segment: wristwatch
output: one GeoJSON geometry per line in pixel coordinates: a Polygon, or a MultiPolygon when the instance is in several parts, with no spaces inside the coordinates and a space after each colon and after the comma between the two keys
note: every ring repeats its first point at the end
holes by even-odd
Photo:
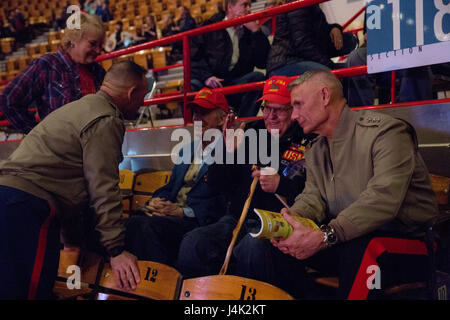
{"type": "Polygon", "coordinates": [[[109,256],[113,258],[119,255],[124,251],[124,247],[120,246],[117,246],[112,249],[108,250],[108,252],[109,256]]]}
{"type": "Polygon", "coordinates": [[[327,244],[327,247],[329,247],[337,243],[337,239],[338,240],[334,230],[331,226],[327,225],[322,225],[321,224],[320,229],[324,234],[324,237],[323,242],[327,244]]]}

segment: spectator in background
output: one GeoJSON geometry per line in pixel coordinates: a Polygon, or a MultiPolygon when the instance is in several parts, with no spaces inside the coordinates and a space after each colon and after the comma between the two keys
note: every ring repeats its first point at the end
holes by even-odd
{"type": "MultiPolygon", "coordinates": [[[[180,6],[178,10],[180,17],[176,23],[176,24],[172,29],[173,34],[184,32],[192,29],[196,28],[196,23],[194,18],[192,17],[188,8],[184,6],[180,6]]],[[[182,43],[183,42],[180,41],[173,43],[172,48],[171,57],[174,62],[182,59],[183,55],[182,43]]]]}
{"type": "MultiPolygon", "coordinates": [[[[271,49],[267,61],[267,71],[270,76],[275,75],[279,75],[290,76],[299,75],[308,70],[314,69],[329,70],[337,67],[330,58],[347,54],[357,47],[357,38],[352,34],[343,34],[341,25],[335,24],[329,24],[319,5],[312,5],[279,15],[277,17],[276,29],[271,49]]],[[[290,0],[286,2],[291,2],[294,0],[290,0]]]]}
{"type": "Polygon", "coordinates": [[[10,28],[15,37],[17,42],[21,43],[25,43],[26,42],[28,38],[28,34],[27,29],[28,31],[27,23],[24,17],[19,8],[15,8],[14,10],[10,11],[9,18],[8,18],[10,26],[10,28]]]}
{"type": "Polygon", "coordinates": [[[83,7],[86,12],[90,14],[95,14],[98,4],[98,0],[87,0],[84,4],[84,6],[83,7]]]}
{"type": "Polygon", "coordinates": [[[195,28],[196,27],[196,23],[194,18],[192,17],[188,8],[184,6],[182,6],[178,8],[178,10],[180,17],[177,22],[175,26],[173,27],[173,31],[175,31],[175,33],[179,33],[187,31],[195,28]]]}
{"type": "Polygon", "coordinates": [[[153,15],[149,15],[144,18],[144,19],[140,36],[143,37],[145,42],[152,41],[158,39],[157,27],[155,21],[155,19],[153,15]]]}
{"type": "MultiPolygon", "coordinates": [[[[264,69],[266,65],[267,55],[270,49],[270,45],[268,39],[261,31],[255,20],[245,24],[204,34],[194,37],[191,42],[191,85],[193,92],[205,86],[212,88],[256,82],[265,80],[264,74],[254,71],[255,67],[264,69]]],[[[247,92],[228,96],[229,103],[241,117],[255,116],[259,110],[259,104],[255,102],[261,94],[260,90],[247,92]]],[[[227,0],[226,5],[226,15],[215,15],[203,24],[206,25],[242,16],[250,13],[250,0],[227,0]]]]}
{"type": "Polygon", "coordinates": [[[0,110],[11,123],[13,127],[21,132],[28,133],[36,124],[35,114],[28,111],[29,107],[37,107],[38,113],[41,119],[45,118],[49,113],[65,104],[79,99],[85,95],[97,92],[103,80],[105,72],[103,68],[95,62],[96,57],[100,54],[105,35],[105,28],[98,16],[81,13],[80,19],[81,29],[65,29],[64,36],[61,43],[61,47],[57,53],[45,55],[36,59],[0,93],[0,110]]]}
{"type": "Polygon", "coordinates": [[[112,20],[108,5],[105,1],[101,1],[99,5],[97,7],[95,13],[97,15],[101,18],[103,22],[107,22],[111,20],[112,20]]]}
{"type": "Polygon", "coordinates": [[[111,34],[108,38],[105,45],[105,51],[110,52],[128,47],[134,43],[140,41],[144,39],[143,37],[140,37],[133,33],[123,30],[123,24],[121,20],[116,23],[116,31],[111,34]]]}
{"type": "Polygon", "coordinates": [[[174,34],[174,30],[175,24],[173,19],[173,15],[170,13],[168,13],[163,15],[162,21],[161,38],[166,37],[174,34]]]}

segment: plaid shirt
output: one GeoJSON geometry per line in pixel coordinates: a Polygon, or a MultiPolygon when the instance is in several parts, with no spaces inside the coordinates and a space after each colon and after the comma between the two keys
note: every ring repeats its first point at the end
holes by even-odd
{"type": "MultiPolygon", "coordinates": [[[[56,109],[70,102],[80,99],[83,96],[80,88],[80,77],[77,65],[70,57],[69,55],[60,49],[57,53],[52,54],[48,54],[36,59],[0,93],[0,110],[3,114],[17,130],[27,133],[37,124],[34,113],[27,111],[31,107],[36,107],[40,120],[56,109]]],[[[104,69],[97,63],[92,63],[87,66],[93,76],[96,89],[99,89],[104,77],[105,73],[104,69]]]]}

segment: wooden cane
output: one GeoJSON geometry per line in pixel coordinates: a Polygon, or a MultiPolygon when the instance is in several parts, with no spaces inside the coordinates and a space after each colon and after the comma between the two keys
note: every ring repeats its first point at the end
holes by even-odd
{"type": "MultiPolygon", "coordinates": [[[[219,275],[224,275],[227,271],[229,261],[231,257],[232,251],[234,247],[237,237],[244,222],[246,218],[247,214],[256,186],[258,182],[258,178],[256,177],[255,177],[252,182],[249,195],[245,203],[239,220],[238,223],[233,231],[233,234],[232,239],[227,251],[224,263],[219,273],[219,275]]],[[[257,167],[253,165],[252,170],[257,169],[257,167]]]]}

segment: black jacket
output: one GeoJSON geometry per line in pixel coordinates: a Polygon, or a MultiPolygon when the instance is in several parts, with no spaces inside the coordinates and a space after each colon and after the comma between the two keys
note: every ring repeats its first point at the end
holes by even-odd
{"type": "MultiPolygon", "coordinates": [[[[280,176],[280,181],[276,193],[286,198],[288,204],[292,205],[297,195],[302,192],[305,184],[306,174],[302,166],[304,154],[303,153],[306,146],[314,135],[305,135],[302,129],[297,122],[293,122],[291,126],[279,140],[279,164],[278,173],[280,176]]],[[[229,213],[237,219],[239,219],[241,213],[245,202],[248,196],[252,179],[251,175],[252,161],[249,161],[249,144],[245,144],[246,164],[213,164],[208,171],[208,182],[213,186],[220,188],[220,192],[224,192],[230,202],[229,213]]],[[[279,212],[283,207],[282,203],[272,194],[264,192],[258,183],[253,196],[248,213],[249,217],[253,215],[253,208],[257,208],[279,212]]],[[[264,120],[258,120],[247,125],[246,130],[251,128],[256,130],[265,129],[264,120]]],[[[256,164],[261,167],[266,166],[270,166],[270,164],[262,165],[259,156],[261,143],[257,134],[258,158],[256,164]]],[[[267,132],[268,140],[266,144],[268,148],[267,155],[271,155],[270,146],[271,135],[267,132]]]]}
{"type": "MultiPolygon", "coordinates": [[[[313,61],[327,66],[333,69],[333,62],[329,59],[334,56],[334,47],[331,41],[330,34],[331,29],[335,27],[342,29],[338,24],[328,24],[324,14],[318,5],[313,5],[283,14],[277,16],[276,29],[272,46],[267,61],[267,72],[270,73],[275,69],[284,65],[302,61],[313,61]]],[[[293,0],[287,1],[292,2],[293,0]]]]}
{"type": "MultiPolygon", "coordinates": [[[[252,33],[250,30],[244,27],[244,33],[239,42],[239,60],[232,70],[228,71],[231,62],[232,54],[232,43],[227,31],[224,29],[204,34],[193,38],[191,42],[191,78],[199,80],[203,82],[210,77],[213,76],[227,80],[235,79],[253,71],[255,66],[259,68],[265,68],[268,53],[270,49],[270,45],[266,36],[260,31],[252,33]]],[[[203,24],[206,25],[219,22],[223,20],[225,16],[224,14],[217,14],[203,24]]]]}

